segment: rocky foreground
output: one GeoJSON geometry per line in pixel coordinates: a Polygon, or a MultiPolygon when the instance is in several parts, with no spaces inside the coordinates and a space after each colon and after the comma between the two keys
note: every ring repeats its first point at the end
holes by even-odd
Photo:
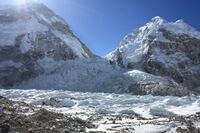
{"type": "Polygon", "coordinates": [[[12,101],[4,97],[0,97],[0,133],[13,133],[17,132],[22,133],[38,133],[42,132],[49,133],[55,132],[62,133],[76,133],[80,132],[101,133],[106,132],[135,133],[142,132],[143,128],[151,127],[148,125],[152,125],[156,130],[158,126],[164,126],[168,128],[163,128],[163,130],[159,129],[159,132],[165,133],[169,132],[186,133],[200,133],[200,112],[189,116],[173,116],[169,118],[163,119],[147,119],[140,116],[131,112],[122,114],[117,116],[113,115],[106,116],[106,114],[102,116],[98,114],[95,114],[86,120],[83,120],[70,115],[59,113],[52,112],[42,108],[33,106],[23,102],[12,101]],[[107,117],[104,124],[98,125],[96,121],[101,121],[101,117],[107,117]],[[106,130],[101,128],[105,128],[110,127],[106,130]],[[123,120],[132,120],[129,122],[123,120]]]}
{"type": "Polygon", "coordinates": [[[15,102],[7,99],[3,97],[0,97],[0,133],[12,133],[16,132],[23,133],[39,133],[43,132],[48,133],[57,132],[62,133],[81,132],[85,132],[86,127],[90,128],[94,126],[90,122],[84,121],[78,118],[72,118],[72,117],[57,113],[51,112],[41,108],[35,108],[32,106],[22,102],[15,102]]]}

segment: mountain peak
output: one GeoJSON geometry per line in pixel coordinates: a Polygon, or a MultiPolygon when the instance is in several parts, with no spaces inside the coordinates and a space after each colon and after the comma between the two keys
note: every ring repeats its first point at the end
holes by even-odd
{"type": "Polygon", "coordinates": [[[152,18],[151,21],[166,21],[166,20],[159,16],[156,16],[152,18]]]}
{"type": "Polygon", "coordinates": [[[119,56],[124,64],[121,65],[126,66],[130,65],[130,63],[133,64],[141,63],[145,54],[148,53],[149,45],[152,45],[147,41],[151,40],[152,42],[156,42],[166,44],[173,42],[173,41],[176,42],[176,39],[172,38],[175,36],[187,35],[189,41],[193,38],[199,39],[200,41],[200,32],[199,32],[194,28],[180,19],[175,22],[169,22],[159,16],[155,16],[157,17],[152,18],[150,22],[139,28],[136,31],[129,34],[121,41],[119,47],[118,47],[113,51],[106,56],[107,59],[112,60],[118,59],[119,56]],[[171,38],[170,38],[162,33],[164,33],[163,28],[168,34],[172,35],[171,38]]]}
{"type": "Polygon", "coordinates": [[[32,1],[22,5],[16,5],[12,8],[6,9],[0,11],[1,15],[1,18],[0,29],[7,29],[2,32],[2,36],[0,39],[0,45],[10,45],[14,46],[16,37],[17,37],[24,34],[32,34],[34,35],[33,40],[34,44],[33,44],[36,48],[37,37],[40,33],[45,34],[45,37],[48,36],[53,36],[60,40],[59,44],[59,46],[61,41],[64,45],[63,46],[67,47],[71,50],[72,50],[76,57],[83,58],[89,58],[93,55],[87,47],[82,43],[78,37],[76,37],[64,19],[56,14],[44,4],[40,2],[36,2],[32,1]],[[5,33],[6,38],[11,37],[6,41],[2,40],[1,38],[3,38],[5,33]],[[11,33],[7,35],[5,31],[9,31],[7,30],[15,32],[13,34],[11,33]],[[48,35],[47,34],[48,31],[48,35]]]}
{"type": "Polygon", "coordinates": [[[182,19],[180,19],[175,22],[176,23],[184,23],[186,22],[182,19]]]}
{"type": "Polygon", "coordinates": [[[156,16],[152,18],[151,21],[152,22],[158,24],[167,23],[167,21],[161,17],[160,16],[156,16]]]}
{"type": "Polygon", "coordinates": [[[199,81],[200,73],[199,74],[200,58],[199,59],[200,51],[199,53],[200,45],[200,33],[191,26],[186,23],[182,20],[178,20],[175,22],[168,22],[160,17],[156,16],[149,22],[134,32],[131,33],[122,40],[119,46],[105,57],[113,64],[115,64],[124,68],[128,68],[130,70],[138,70],[160,76],[165,76],[170,78],[178,84],[183,85],[186,87],[194,89],[200,85],[199,81]],[[187,74],[190,73],[190,75],[187,74]]]}
{"type": "Polygon", "coordinates": [[[28,79],[23,76],[29,74],[28,78],[30,79],[38,76],[48,71],[48,70],[56,68],[56,66],[60,66],[64,62],[68,60],[81,59],[85,59],[92,58],[94,55],[84,43],[82,43],[78,37],[74,35],[74,34],[68,25],[63,18],[55,14],[53,11],[43,4],[39,3],[27,3],[26,5],[22,5],[9,7],[4,8],[0,10],[0,29],[1,33],[0,42],[0,65],[1,69],[6,69],[6,71],[0,71],[0,79],[0,83],[3,82],[4,86],[11,86],[17,83],[19,83],[28,79]],[[11,79],[17,75],[17,79],[7,81],[6,79],[11,79]],[[11,70],[13,69],[17,70],[14,72],[11,70]],[[2,77],[1,75],[6,75],[2,77]],[[6,72],[10,72],[9,74],[6,72]]]}

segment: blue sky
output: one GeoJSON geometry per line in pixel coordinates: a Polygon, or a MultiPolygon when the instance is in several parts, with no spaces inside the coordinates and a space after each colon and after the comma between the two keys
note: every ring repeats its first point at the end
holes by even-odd
{"type": "MultiPolygon", "coordinates": [[[[160,16],[169,21],[175,21],[178,19],[184,19],[188,23],[200,31],[200,0],[40,0],[50,7],[51,9],[66,20],[71,27],[74,32],[95,54],[103,56],[111,51],[116,47],[126,34],[143,25],[149,21],[152,17],[156,16],[160,16]]],[[[16,0],[7,0],[7,3],[15,1],[16,0]]],[[[1,0],[0,4],[6,3],[1,0]]]]}

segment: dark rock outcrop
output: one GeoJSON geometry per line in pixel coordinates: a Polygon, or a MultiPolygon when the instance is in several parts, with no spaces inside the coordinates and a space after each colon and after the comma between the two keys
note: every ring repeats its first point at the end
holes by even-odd
{"type": "Polygon", "coordinates": [[[129,89],[128,87],[128,92],[133,94],[140,95],[149,95],[149,94],[157,96],[164,96],[168,95],[173,96],[188,96],[194,94],[186,88],[184,88],[184,87],[172,84],[166,84],[161,82],[147,81],[141,81],[139,82],[135,83],[137,84],[130,85],[129,89]]]}

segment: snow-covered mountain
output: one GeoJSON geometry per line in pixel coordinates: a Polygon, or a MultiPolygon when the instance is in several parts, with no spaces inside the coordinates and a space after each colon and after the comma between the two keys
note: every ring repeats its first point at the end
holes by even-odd
{"type": "Polygon", "coordinates": [[[31,2],[20,7],[9,6],[0,8],[0,85],[2,88],[41,89],[60,89],[73,91],[94,92],[129,93],[139,95],[149,94],[156,95],[169,95],[182,96],[194,94],[190,89],[200,87],[200,70],[199,66],[200,58],[199,43],[200,34],[193,28],[180,20],[174,23],[170,23],[158,17],[153,18],[148,24],[140,28],[135,32],[128,35],[121,43],[119,47],[107,56],[108,60],[95,56],[73,33],[66,22],[43,4],[31,2]]]}
{"type": "Polygon", "coordinates": [[[77,59],[82,59],[94,57],[93,53],[75,36],[69,27],[65,20],[60,17],[43,4],[36,2],[30,2],[25,5],[17,6],[5,6],[0,8],[0,84],[3,86],[12,86],[25,80],[37,77],[41,74],[45,73],[46,69],[50,67],[54,67],[59,66],[62,61],[77,59]]]}
{"type": "Polygon", "coordinates": [[[43,4],[31,2],[24,5],[0,7],[0,132],[22,132],[77,132],[109,132],[107,133],[122,132],[153,133],[164,132],[169,133],[174,132],[181,133],[179,132],[200,133],[200,33],[182,20],[174,22],[169,22],[159,17],[154,17],[149,23],[126,36],[122,41],[118,47],[104,58],[99,57],[94,54],[75,36],[66,22],[43,4]]]}
{"type": "MultiPolygon", "coordinates": [[[[116,64],[122,67],[130,70],[134,70],[134,69],[157,76],[166,77],[173,80],[178,84],[182,86],[186,87],[191,90],[199,90],[200,84],[200,33],[182,20],[179,20],[175,22],[169,22],[157,16],[155,17],[149,22],[144,26],[127,35],[116,49],[107,55],[106,57],[112,64],[116,64]]],[[[140,88],[147,88],[152,87],[158,84],[154,82],[143,82],[139,84],[140,88]]]]}

